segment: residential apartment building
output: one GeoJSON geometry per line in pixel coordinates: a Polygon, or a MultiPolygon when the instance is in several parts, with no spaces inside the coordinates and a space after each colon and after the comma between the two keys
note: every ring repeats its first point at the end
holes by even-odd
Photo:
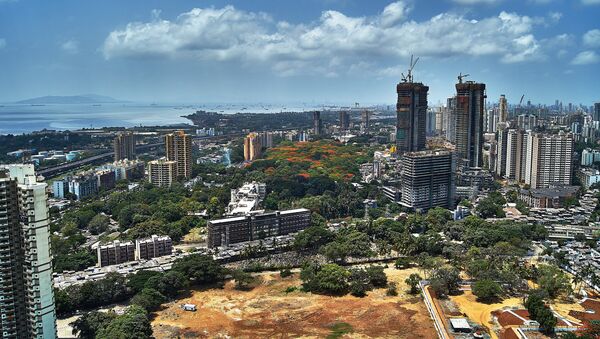
{"type": "Polygon", "coordinates": [[[111,243],[104,245],[99,245],[97,249],[98,266],[101,267],[119,264],[135,260],[135,247],[134,243],[130,241],[123,242],[116,240],[111,243]]]}
{"type": "Polygon", "coordinates": [[[135,135],[131,132],[121,132],[115,137],[113,141],[114,155],[114,161],[118,161],[126,159],[133,160],[135,159],[136,151],[136,142],[135,135]]]}
{"type": "Polygon", "coordinates": [[[50,233],[48,223],[48,210],[46,184],[37,181],[33,165],[11,165],[0,169],[0,337],[5,338],[27,338],[52,339],[57,337],[55,307],[52,280],[52,259],[50,245],[50,233]]]}
{"type": "Polygon", "coordinates": [[[260,157],[262,145],[261,144],[260,139],[257,133],[249,133],[244,140],[244,155],[245,161],[253,161],[260,157]]]}
{"type": "Polygon", "coordinates": [[[170,161],[163,159],[148,162],[147,166],[148,172],[148,181],[153,184],[160,187],[169,187],[176,181],[177,173],[177,161],[170,161]]]}
{"type": "Polygon", "coordinates": [[[485,88],[485,84],[468,81],[464,83],[461,81],[455,85],[457,93],[455,110],[456,114],[456,134],[454,142],[456,146],[457,160],[461,165],[464,163],[470,167],[481,167],[483,164],[483,155],[482,157],[484,139],[483,136],[484,121],[485,88]]]}
{"type": "Polygon", "coordinates": [[[212,220],[208,222],[208,232],[207,245],[211,248],[249,241],[298,232],[310,226],[311,222],[311,214],[309,210],[305,209],[295,209],[293,210],[278,211],[265,213],[254,213],[231,218],[212,220]]]}
{"type": "Polygon", "coordinates": [[[148,260],[153,258],[162,256],[171,255],[173,250],[172,241],[169,236],[164,236],[152,235],[151,237],[142,239],[137,239],[135,243],[135,256],[137,260],[144,259],[148,260]]]}
{"type": "Polygon", "coordinates": [[[423,151],[406,153],[402,157],[401,191],[402,189],[400,204],[406,207],[417,210],[426,210],[433,207],[437,207],[452,208],[454,203],[455,183],[455,162],[453,154],[447,151],[423,151]]]}
{"type": "Polygon", "coordinates": [[[191,178],[192,168],[192,139],[190,135],[184,133],[184,131],[178,131],[173,133],[165,135],[166,159],[169,161],[175,161],[177,165],[176,168],[176,174],[175,178],[183,178],[187,179],[191,178]]]}
{"type": "Polygon", "coordinates": [[[561,132],[557,134],[528,133],[527,145],[527,157],[524,182],[532,188],[545,188],[558,183],[565,185],[570,185],[572,176],[572,157],[574,149],[574,145],[573,134],[561,132]]]}
{"type": "Polygon", "coordinates": [[[396,133],[396,141],[397,151],[400,155],[405,152],[414,152],[424,150],[426,141],[426,121],[428,104],[427,99],[429,87],[421,83],[405,82],[397,83],[397,103],[396,110],[397,114],[396,133]]]}

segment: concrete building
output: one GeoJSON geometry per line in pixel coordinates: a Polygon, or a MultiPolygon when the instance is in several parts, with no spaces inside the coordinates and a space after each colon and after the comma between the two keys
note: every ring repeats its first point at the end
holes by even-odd
{"type": "Polygon", "coordinates": [[[115,179],[116,181],[123,180],[135,180],[140,179],[144,177],[144,173],[145,167],[143,161],[127,160],[121,160],[107,166],[103,168],[107,169],[111,169],[114,173],[115,179]]]}
{"type": "Polygon", "coordinates": [[[447,99],[447,103],[445,109],[445,117],[446,115],[445,124],[446,138],[448,141],[455,142],[456,136],[456,108],[455,110],[456,104],[456,96],[447,99]]]}
{"type": "Polygon", "coordinates": [[[114,188],[116,183],[116,179],[114,171],[107,169],[103,170],[100,170],[95,172],[95,176],[97,177],[98,183],[98,188],[101,189],[106,189],[106,190],[114,188]]]}
{"type": "Polygon", "coordinates": [[[365,110],[361,112],[361,123],[360,130],[361,128],[361,133],[367,133],[370,127],[370,124],[371,112],[367,110],[365,110]]]}
{"type": "Polygon", "coordinates": [[[134,243],[130,241],[122,242],[116,240],[112,242],[113,243],[98,246],[97,250],[98,266],[101,267],[119,264],[135,260],[135,247],[134,243]]]}
{"type": "Polygon", "coordinates": [[[581,168],[577,175],[580,180],[582,186],[587,189],[594,184],[599,183],[600,181],[600,171],[599,171],[595,169],[585,168],[581,168]]]}
{"type": "Polygon", "coordinates": [[[131,132],[122,132],[117,135],[113,141],[114,155],[114,161],[118,161],[126,159],[133,160],[135,159],[136,151],[136,142],[135,135],[131,132]]]}
{"type": "Polygon", "coordinates": [[[262,146],[259,138],[256,133],[250,133],[244,140],[244,155],[245,161],[253,161],[259,158],[261,154],[261,150],[262,146]]]}
{"type": "Polygon", "coordinates": [[[526,163],[527,159],[528,139],[527,135],[521,129],[509,129],[507,132],[507,145],[505,169],[505,178],[515,180],[519,182],[524,181],[525,177],[526,163]]]}
{"type": "Polygon", "coordinates": [[[470,167],[481,167],[483,163],[482,151],[484,139],[483,136],[484,105],[486,96],[485,91],[485,84],[468,81],[464,83],[460,81],[456,85],[457,94],[455,112],[456,110],[456,137],[454,141],[456,147],[457,159],[461,164],[464,162],[470,167]]]}
{"type": "Polygon", "coordinates": [[[269,131],[259,132],[258,135],[261,147],[264,148],[269,148],[273,147],[273,133],[269,131]]]}
{"type": "Polygon", "coordinates": [[[428,103],[427,98],[429,87],[421,83],[405,82],[397,83],[397,108],[396,141],[397,151],[400,155],[405,152],[414,152],[424,150],[426,141],[426,120],[428,103]]]}
{"type": "Polygon", "coordinates": [[[69,192],[75,196],[77,200],[81,200],[94,195],[98,193],[99,189],[98,180],[97,176],[91,173],[87,173],[71,178],[68,182],[69,192]]]}
{"type": "Polygon", "coordinates": [[[582,150],[581,162],[581,166],[592,166],[592,164],[596,162],[600,162],[600,150],[593,150],[589,148],[582,150]]]}
{"type": "Polygon", "coordinates": [[[350,123],[350,117],[348,112],[346,111],[340,111],[339,114],[340,130],[345,131],[349,129],[350,123]]]}
{"type": "Polygon", "coordinates": [[[57,198],[64,199],[67,193],[68,195],[69,191],[69,186],[67,181],[63,180],[57,180],[53,182],[52,187],[52,192],[54,197],[57,198]]]}
{"type": "Polygon", "coordinates": [[[246,183],[238,189],[232,189],[230,201],[226,209],[226,215],[232,216],[237,215],[245,215],[257,209],[266,196],[266,183],[250,182],[252,183],[246,183]]]}
{"type": "Polygon", "coordinates": [[[0,337],[5,338],[27,338],[52,339],[57,337],[55,308],[52,278],[52,258],[50,250],[50,233],[48,223],[48,203],[45,183],[37,182],[33,165],[10,165],[5,168],[0,168],[0,337]]]}
{"type": "Polygon", "coordinates": [[[506,165],[508,148],[508,130],[505,128],[500,128],[497,133],[496,154],[497,159],[496,160],[495,172],[497,176],[504,177],[506,174],[506,165]]]}
{"type": "Polygon", "coordinates": [[[518,116],[517,117],[517,127],[524,130],[533,130],[537,125],[537,118],[535,115],[529,114],[522,114],[518,116]]]}
{"type": "Polygon", "coordinates": [[[153,258],[162,256],[171,255],[173,250],[172,241],[169,236],[164,236],[152,235],[151,237],[142,239],[137,239],[135,243],[135,259],[138,260],[143,259],[148,260],[153,258]]]}
{"type": "Polygon", "coordinates": [[[323,123],[320,115],[320,111],[314,111],[313,114],[313,133],[318,136],[322,135],[324,131],[323,130],[323,123]]]}
{"type": "Polygon", "coordinates": [[[532,188],[545,188],[558,183],[565,185],[571,185],[572,169],[572,156],[574,149],[574,145],[573,134],[561,132],[557,134],[528,133],[527,145],[527,157],[524,182],[532,188]]]}
{"type": "Polygon", "coordinates": [[[576,197],[579,192],[579,186],[570,186],[558,185],[545,188],[524,190],[526,189],[520,189],[518,199],[522,201],[532,208],[562,208],[566,199],[576,197]]]}
{"type": "Polygon", "coordinates": [[[437,207],[452,208],[454,203],[455,179],[454,181],[455,167],[455,161],[451,152],[445,151],[423,151],[406,153],[402,156],[401,194],[401,205],[417,210],[426,210],[433,207],[437,207]]]}
{"type": "Polygon", "coordinates": [[[593,117],[593,121],[600,121],[600,102],[594,104],[594,109],[592,119],[593,117]]]}
{"type": "Polygon", "coordinates": [[[506,97],[504,94],[501,94],[499,101],[498,108],[498,124],[505,124],[508,120],[508,105],[506,97]]]}
{"type": "Polygon", "coordinates": [[[176,168],[176,178],[183,178],[187,179],[191,178],[192,166],[192,140],[191,136],[184,133],[184,131],[179,131],[165,135],[166,159],[169,161],[175,161],[177,165],[176,168]]]}
{"type": "Polygon", "coordinates": [[[209,248],[250,241],[298,232],[310,226],[311,222],[311,212],[306,209],[296,209],[292,210],[279,211],[264,213],[254,213],[231,218],[212,220],[208,222],[208,233],[207,244],[209,248]]]}
{"type": "Polygon", "coordinates": [[[170,161],[163,159],[148,162],[148,181],[153,184],[160,187],[169,187],[176,181],[177,171],[177,162],[173,161],[170,161]]]}

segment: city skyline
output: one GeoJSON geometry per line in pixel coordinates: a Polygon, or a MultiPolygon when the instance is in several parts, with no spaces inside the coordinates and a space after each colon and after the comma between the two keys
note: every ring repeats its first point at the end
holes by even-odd
{"type": "Polygon", "coordinates": [[[452,95],[458,72],[471,73],[469,80],[486,83],[488,100],[494,101],[505,93],[509,104],[516,104],[524,93],[526,101],[552,103],[556,100],[590,105],[598,100],[599,85],[593,76],[600,71],[600,29],[593,16],[600,3],[594,0],[562,1],[536,1],[459,0],[438,2],[329,0],[295,3],[229,1],[133,2],[124,3],[113,1],[96,4],[67,1],[47,3],[41,1],[12,0],[0,2],[0,62],[4,67],[4,81],[0,82],[0,102],[10,102],[37,96],[94,93],[142,102],[237,102],[394,103],[395,92],[389,89],[400,80],[412,54],[421,58],[414,72],[416,80],[430,87],[429,101],[432,106],[452,95]],[[575,90],[564,93],[565,81],[575,90]],[[43,28],[45,35],[35,34],[43,28]]]}

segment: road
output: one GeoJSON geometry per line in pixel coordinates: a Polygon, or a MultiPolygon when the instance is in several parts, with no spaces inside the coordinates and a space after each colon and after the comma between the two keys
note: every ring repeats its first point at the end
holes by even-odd
{"type": "MultiPolygon", "coordinates": [[[[88,164],[92,164],[98,161],[112,158],[114,156],[114,152],[106,152],[87,158],[75,161],[62,164],[57,166],[44,169],[36,172],[37,174],[45,177],[50,177],[58,175],[83,166],[88,164]]],[[[135,149],[140,150],[160,146],[165,143],[155,143],[153,144],[147,144],[137,145],[135,149]]]]}

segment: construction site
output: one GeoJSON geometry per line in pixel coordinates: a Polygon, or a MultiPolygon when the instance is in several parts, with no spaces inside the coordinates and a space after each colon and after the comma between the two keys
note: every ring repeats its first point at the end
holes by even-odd
{"type": "Polygon", "coordinates": [[[412,273],[417,273],[416,269],[399,270],[385,269],[388,280],[396,282],[398,286],[398,296],[387,296],[385,289],[376,289],[368,293],[367,297],[360,298],[349,295],[338,297],[313,294],[300,291],[301,283],[297,273],[287,278],[281,278],[278,272],[260,273],[255,287],[247,291],[235,290],[233,282],[228,281],[223,288],[215,288],[192,291],[190,296],[164,305],[162,311],[156,312],[152,325],[155,338],[193,337],[198,338],[325,338],[435,338],[437,334],[421,296],[408,294],[404,280],[412,273]],[[186,311],[181,305],[195,305],[196,311],[186,311]]]}

